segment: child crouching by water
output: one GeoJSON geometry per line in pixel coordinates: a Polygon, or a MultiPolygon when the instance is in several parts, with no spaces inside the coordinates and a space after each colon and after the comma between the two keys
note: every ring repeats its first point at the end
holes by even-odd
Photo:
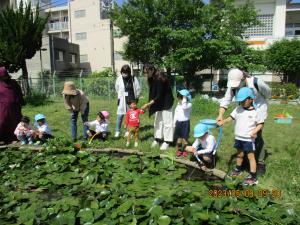
{"type": "Polygon", "coordinates": [[[96,120],[89,122],[85,122],[84,125],[88,126],[90,129],[90,127],[94,127],[94,130],[89,129],[86,134],[90,137],[88,138],[98,139],[103,141],[107,140],[109,132],[108,126],[109,122],[108,120],[109,118],[109,113],[106,111],[102,111],[97,114],[96,120]]]}

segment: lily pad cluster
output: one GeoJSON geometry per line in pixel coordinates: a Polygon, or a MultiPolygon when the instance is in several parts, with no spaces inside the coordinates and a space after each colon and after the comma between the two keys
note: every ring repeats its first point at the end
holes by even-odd
{"type": "Polygon", "coordinates": [[[139,224],[156,224],[160,225],[177,224],[261,224],[265,223],[276,224],[296,224],[300,219],[293,209],[289,209],[275,203],[269,198],[260,199],[256,198],[238,198],[234,197],[214,198],[207,193],[213,182],[221,184],[217,181],[197,181],[182,179],[187,170],[184,166],[177,165],[168,159],[159,159],[159,155],[133,156],[122,156],[99,154],[78,150],[58,142],[48,147],[45,151],[37,153],[30,150],[7,149],[0,152],[0,224],[92,224],[128,224],[132,225],[139,224]]]}

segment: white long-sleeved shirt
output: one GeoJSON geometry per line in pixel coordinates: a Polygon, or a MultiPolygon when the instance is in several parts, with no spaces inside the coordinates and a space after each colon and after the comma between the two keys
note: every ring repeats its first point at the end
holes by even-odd
{"type": "Polygon", "coordinates": [[[192,108],[192,103],[188,102],[186,98],[183,98],[182,102],[181,100],[181,104],[179,101],[175,109],[174,119],[174,123],[176,123],[176,121],[180,121],[181,122],[190,120],[190,116],[192,108]]]}
{"type": "Polygon", "coordinates": [[[199,147],[203,148],[195,153],[197,155],[205,154],[209,154],[212,153],[214,149],[216,144],[216,140],[214,136],[210,134],[209,134],[203,142],[200,138],[196,138],[196,139],[193,144],[192,147],[196,149],[196,151],[199,147]]]}
{"type": "Polygon", "coordinates": [[[108,132],[108,122],[107,120],[100,122],[98,120],[94,120],[94,121],[84,123],[89,127],[95,127],[95,131],[96,133],[103,132],[108,132]]]}
{"type": "MultiPolygon", "coordinates": [[[[254,100],[255,106],[257,109],[262,115],[265,120],[267,117],[268,103],[267,99],[271,96],[270,89],[268,85],[260,79],[257,79],[257,85],[259,90],[256,89],[254,83],[254,77],[253,77],[246,78],[247,82],[246,83],[249,88],[253,89],[254,93],[256,97],[254,100]]],[[[234,92],[229,86],[226,91],[225,95],[223,98],[220,103],[220,107],[227,109],[230,104],[233,100],[238,91],[238,89],[235,94],[234,92]]]]}

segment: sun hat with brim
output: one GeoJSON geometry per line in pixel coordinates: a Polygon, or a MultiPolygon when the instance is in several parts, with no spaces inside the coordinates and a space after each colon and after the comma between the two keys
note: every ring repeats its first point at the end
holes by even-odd
{"type": "Polygon", "coordinates": [[[208,132],[209,132],[209,130],[208,126],[202,123],[199,123],[195,126],[194,131],[194,137],[197,138],[201,137],[208,132]]]}
{"type": "Polygon", "coordinates": [[[62,94],[69,95],[77,95],[78,92],[73,82],[72,81],[68,81],[64,83],[64,88],[62,92],[62,94]]]}
{"type": "Polygon", "coordinates": [[[237,101],[235,102],[241,102],[247,99],[248,98],[255,99],[255,95],[252,89],[247,87],[245,87],[241,88],[238,92],[235,100],[237,101]]]}
{"type": "Polygon", "coordinates": [[[0,78],[3,78],[8,76],[8,75],[7,71],[5,67],[0,67],[0,78]]]}
{"type": "Polygon", "coordinates": [[[228,78],[227,87],[234,88],[240,87],[239,86],[243,77],[243,72],[241,70],[237,69],[231,69],[228,74],[228,78]]]}
{"type": "Polygon", "coordinates": [[[190,93],[189,90],[185,89],[181,89],[183,90],[179,90],[177,91],[180,95],[188,98],[189,102],[191,102],[192,98],[190,93]]]}

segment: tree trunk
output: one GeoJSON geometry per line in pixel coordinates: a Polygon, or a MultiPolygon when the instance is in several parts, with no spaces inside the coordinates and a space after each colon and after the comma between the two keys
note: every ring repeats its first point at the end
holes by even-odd
{"type": "Polygon", "coordinates": [[[24,60],[22,64],[22,68],[21,66],[22,72],[22,83],[23,93],[25,96],[29,96],[31,93],[29,83],[28,76],[28,72],[26,62],[26,60],[24,60]]]}

